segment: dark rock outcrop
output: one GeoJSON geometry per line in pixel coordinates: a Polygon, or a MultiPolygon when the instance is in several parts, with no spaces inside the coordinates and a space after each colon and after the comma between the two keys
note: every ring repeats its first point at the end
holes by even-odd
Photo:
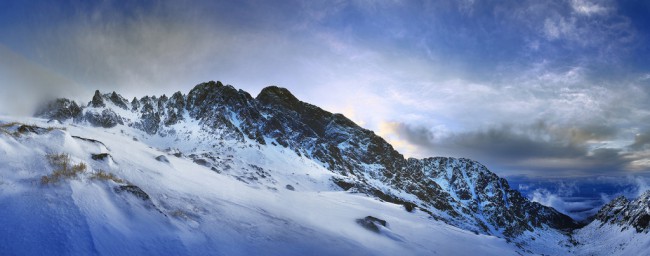
{"type": "Polygon", "coordinates": [[[134,97],[132,101],[131,102],[131,108],[133,112],[134,110],[134,112],[138,110],[139,110],[141,104],[140,103],[137,99],[137,98],[134,97]]]}
{"type": "Polygon", "coordinates": [[[140,100],[144,102],[142,107],[141,112],[140,122],[135,126],[141,129],[149,134],[156,134],[160,126],[161,116],[160,118],[160,113],[155,110],[152,101],[148,96],[140,100]]]}
{"type": "Polygon", "coordinates": [[[167,126],[173,125],[183,120],[183,115],[185,108],[185,99],[181,92],[177,92],[172,95],[172,97],[160,108],[165,111],[164,125],[167,126]]]}
{"type": "Polygon", "coordinates": [[[78,136],[73,135],[70,137],[84,141],[90,142],[92,143],[96,143],[101,145],[105,147],[107,146],[102,142],[94,139],[92,139],[86,138],[78,136]]]}
{"type": "Polygon", "coordinates": [[[109,100],[114,104],[119,107],[123,109],[128,110],[128,105],[127,107],[128,101],[120,95],[113,91],[109,97],[109,100]]]}
{"type": "Polygon", "coordinates": [[[106,106],[104,102],[103,98],[99,91],[100,90],[96,90],[91,101],[90,101],[88,105],[91,107],[99,108],[100,107],[104,107],[106,106]]]}
{"type": "Polygon", "coordinates": [[[620,196],[603,206],[595,216],[595,220],[601,221],[603,226],[606,223],[621,226],[622,229],[633,228],[638,232],[649,232],[650,230],[650,204],[650,190],[644,193],[637,199],[630,201],[624,197],[620,196]]]}
{"type": "Polygon", "coordinates": [[[365,218],[357,219],[356,222],[363,227],[367,229],[376,233],[380,233],[380,226],[387,227],[388,223],[384,220],[371,216],[366,216],[365,218]]]}
{"type": "Polygon", "coordinates": [[[89,111],[84,115],[84,119],[90,123],[91,125],[106,128],[110,128],[114,127],[119,124],[124,124],[121,117],[114,112],[113,110],[109,109],[104,109],[100,114],[94,111],[89,111]]]}
{"type": "Polygon", "coordinates": [[[99,161],[101,160],[102,161],[107,159],[110,158],[110,154],[106,153],[101,153],[99,154],[91,154],[91,158],[94,160],[99,161]]]}
{"type": "Polygon", "coordinates": [[[158,155],[160,156],[155,157],[156,160],[160,162],[167,163],[169,163],[169,161],[166,156],[162,155],[158,155]]]}
{"type": "Polygon", "coordinates": [[[115,192],[118,193],[126,192],[131,194],[144,201],[151,201],[151,200],[150,196],[139,187],[134,185],[121,185],[114,188],[115,192]]]}
{"type": "Polygon", "coordinates": [[[19,126],[16,131],[21,134],[27,134],[31,133],[38,134],[44,134],[48,132],[50,130],[49,129],[31,125],[25,125],[23,124],[19,126]]]}
{"type": "Polygon", "coordinates": [[[60,98],[50,102],[43,106],[39,107],[35,114],[35,116],[61,121],[64,121],[70,119],[80,119],[82,112],[82,108],[75,102],[64,98],[60,98]]]}

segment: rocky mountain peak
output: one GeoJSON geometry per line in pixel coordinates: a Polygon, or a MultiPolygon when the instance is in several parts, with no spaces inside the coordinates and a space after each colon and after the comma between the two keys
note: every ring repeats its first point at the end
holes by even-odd
{"type": "Polygon", "coordinates": [[[99,90],[96,90],[93,97],[91,101],[88,105],[95,108],[104,107],[106,106],[102,97],[99,90]]]}
{"type": "Polygon", "coordinates": [[[650,231],[650,190],[645,192],[636,199],[631,201],[622,196],[621,195],[602,207],[596,215],[595,219],[603,223],[600,225],[609,224],[620,225],[623,230],[633,226],[637,232],[646,232],[650,231]]]}
{"type": "Polygon", "coordinates": [[[82,108],[75,102],[68,99],[60,98],[43,105],[38,108],[35,114],[37,116],[41,116],[46,118],[55,120],[62,121],[69,119],[75,119],[79,118],[82,112],[82,108]]]}
{"type": "Polygon", "coordinates": [[[132,111],[137,111],[140,107],[141,104],[140,103],[137,99],[135,96],[131,102],[131,105],[132,111]]]}
{"type": "Polygon", "coordinates": [[[648,190],[646,191],[640,195],[638,200],[646,202],[650,201],[650,190],[648,190]]]}
{"type": "Polygon", "coordinates": [[[268,86],[261,91],[256,98],[260,102],[267,105],[278,104],[282,105],[289,108],[295,108],[298,104],[300,102],[288,89],[276,86],[268,86]]]}
{"type": "Polygon", "coordinates": [[[123,109],[128,110],[128,101],[120,95],[113,91],[108,98],[112,103],[119,107],[123,109]]]}

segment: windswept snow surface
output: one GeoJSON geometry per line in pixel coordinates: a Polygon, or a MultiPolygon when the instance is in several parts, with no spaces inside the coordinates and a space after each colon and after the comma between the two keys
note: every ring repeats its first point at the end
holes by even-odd
{"type": "Polygon", "coordinates": [[[595,220],[585,227],[577,231],[574,236],[576,240],[580,242],[577,249],[578,255],[650,255],[650,234],[646,233],[637,233],[633,227],[625,227],[608,223],[604,224],[598,220],[595,220]]]}
{"type": "Polygon", "coordinates": [[[336,175],[312,160],[299,156],[294,152],[278,146],[215,141],[202,137],[200,128],[184,127],[186,133],[173,136],[147,135],[141,131],[120,125],[109,129],[81,126],[72,123],[53,124],[41,119],[0,117],[0,125],[5,125],[0,132],[0,255],[479,255],[512,255],[527,254],[525,250],[500,238],[472,233],[431,219],[428,214],[418,211],[408,213],[402,206],[384,202],[363,195],[342,191],[329,180],[336,175]],[[41,177],[52,173],[55,168],[47,160],[47,154],[68,153],[72,164],[85,163],[88,167],[83,174],[51,184],[41,184],[41,177]],[[375,233],[357,224],[355,220],[371,216],[387,221],[388,226],[375,233]],[[7,125],[13,121],[45,128],[58,127],[47,131],[16,133],[16,125],[7,125]],[[149,196],[148,200],[118,189],[128,183],[138,187],[149,196]],[[210,168],[197,163],[191,155],[200,156],[204,153],[219,168],[210,168]],[[112,174],[125,182],[106,179],[92,179],[93,175],[101,171],[112,174]],[[94,161],[91,154],[108,153],[110,157],[94,161]],[[169,162],[155,160],[163,154],[169,162]]]}

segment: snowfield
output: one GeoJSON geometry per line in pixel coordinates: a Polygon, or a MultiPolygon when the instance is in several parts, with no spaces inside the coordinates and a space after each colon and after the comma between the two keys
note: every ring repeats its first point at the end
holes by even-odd
{"type": "Polygon", "coordinates": [[[108,129],[69,123],[48,123],[44,119],[0,117],[0,251],[2,255],[478,255],[512,255],[527,254],[525,250],[501,238],[475,234],[432,219],[424,211],[407,212],[403,206],[385,202],[363,195],[343,191],[329,180],[336,175],[314,161],[279,146],[235,143],[224,141],[197,140],[202,137],[200,128],[184,127],[190,133],[173,136],[148,135],[139,130],[121,125],[108,129]],[[53,175],[57,168],[47,157],[55,154],[68,154],[71,166],[85,163],[86,169],[77,175],[43,185],[42,176],[53,175]],[[219,169],[209,168],[187,155],[209,152],[228,168],[219,169]],[[356,220],[371,216],[387,221],[386,227],[378,225],[378,233],[358,224],[356,220]],[[32,131],[21,129],[22,124],[45,128],[32,131]],[[96,178],[101,174],[113,174],[112,178],[96,178]],[[109,154],[101,159],[96,157],[103,153],[109,154]]]}

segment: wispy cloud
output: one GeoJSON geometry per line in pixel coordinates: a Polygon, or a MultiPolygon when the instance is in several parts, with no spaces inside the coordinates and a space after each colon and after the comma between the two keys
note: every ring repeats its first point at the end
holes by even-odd
{"type": "Polygon", "coordinates": [[[624,196],[631,199],[637,198],[644,192],[648,190],[648,178],[628,175],[629,176],[601,176],[593,178],[564,178],[560,179],[516,177],[510,179],[511,185],[513,184],[518,187],[521,192],[530,199],[534,201],[554,208],[578,220],[582,220],[592,216],[605,204],[619,196],[624,196]]]}
{"type": "Polygon", "coordinates": [[[589,16],[594,15],[600,15],[605,14],[610,11],[610,9],[602,4],[603,1],[578,0],[572,0],[571,2],[571,6],[575,12],[579,13],[580,14],[589,16]]]}

